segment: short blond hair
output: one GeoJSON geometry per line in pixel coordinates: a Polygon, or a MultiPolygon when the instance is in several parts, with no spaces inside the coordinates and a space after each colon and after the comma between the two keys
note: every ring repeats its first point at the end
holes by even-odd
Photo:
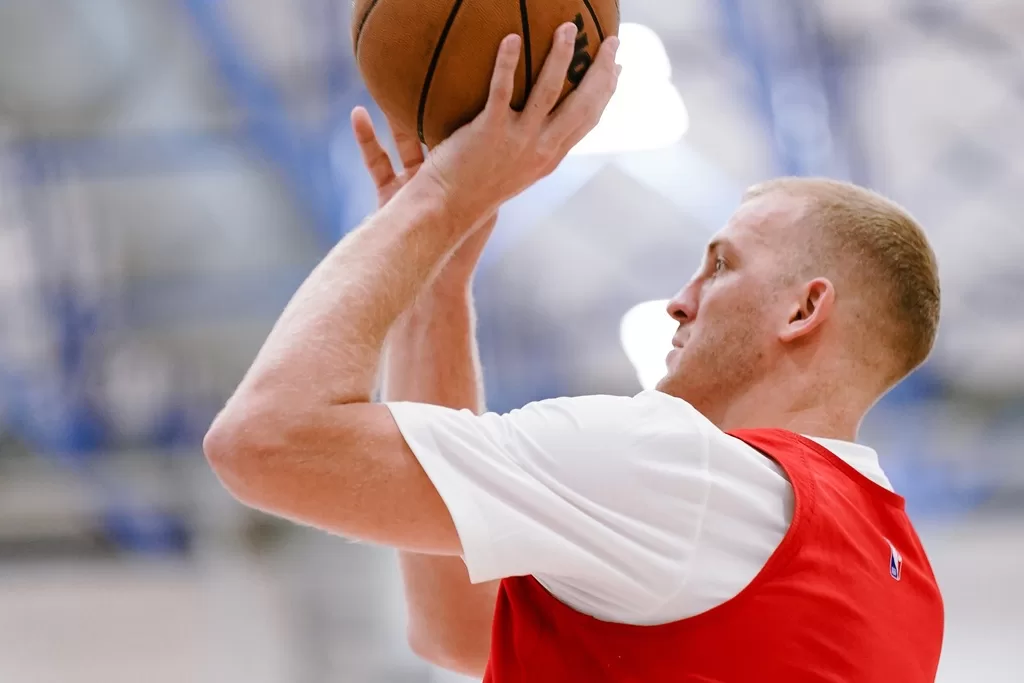
{"type": "Polygon", "coordinates": [[[940,287],[936,257],[921,226],[903,207],[873,191],[848,183],[818,178],[780,178],[756,185],[746,192],[744,202],[774,192],[808,200],[802,219],[823,239],[814,246],[809,257],[819,262],[835,263],[855,286],[876,288],[880,301],[864,324],[874,328],[868,336],[872,343],[892,354],[889,383],[894,383],[922,364],[933,349],[940,318],[940,287]]]}

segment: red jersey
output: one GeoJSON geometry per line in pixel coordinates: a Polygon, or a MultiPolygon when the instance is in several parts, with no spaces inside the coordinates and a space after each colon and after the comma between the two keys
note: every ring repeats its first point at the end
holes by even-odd
{"type": "Polygon", "coordinates": [[[502,580],[495,612],[490,659],[484,681],[492,683],[629,683],[854,682],[931,683],[935,679],[943,633],[943,605],[937,584],[921,544],[905,512],[903,498],[874,483],[818,443],[784,430],[758,429],[731,433],[780,464],[793,486],[795,503],[790,526],[783,540],[756,578],[734,598],[700,615],[660,626],[636,626],[604,622],[576,611],[554,598],[532,576],[502,580]]]}

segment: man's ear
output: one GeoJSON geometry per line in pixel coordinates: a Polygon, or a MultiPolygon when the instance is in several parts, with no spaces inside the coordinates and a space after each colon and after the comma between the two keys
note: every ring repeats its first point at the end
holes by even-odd
{"type": "Polygon", "coordinates": [[[835,300],[835,289],[831,281],[826,278],[815,278],[802,286],[799,292],[799,297],[792,307],[787,321],[780,334],[780,340],[787,343],[795,341],[813,333],[831,314],[835,300]]]}

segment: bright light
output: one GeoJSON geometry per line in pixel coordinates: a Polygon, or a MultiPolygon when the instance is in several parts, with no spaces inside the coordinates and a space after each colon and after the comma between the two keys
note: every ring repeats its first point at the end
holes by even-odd
{"type": "Polygon", "coordinates": [[[640,303],[631,309],[623,316],[620,326],[620,341],[628,358],[635,368],[639,380],[644,389],[653,389],[666,372],[665,358],[672,348],[671,340],[679,325],[666,312],[667,300],[657,300],[640,303]]]}
{"type": "Polygon", "coordinates": [[[689,116],[681,96],[671,81],[671,65],[663,43],[654,30],[641,24],[625,23],[620,26],[619,36],[621,43],[616,59],[623,69],[616,92],[605,111],[599,124],[572,150],[573,154],[611,153],[662,148],[678,142],[689,127],[689,116]]]}

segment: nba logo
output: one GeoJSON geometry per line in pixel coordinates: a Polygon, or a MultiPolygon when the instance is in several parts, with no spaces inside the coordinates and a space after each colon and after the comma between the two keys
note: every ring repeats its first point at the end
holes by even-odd
{"type": "Polygon", "coordinates": [[[897,581],[901,581],[903,559],[902,556],[892,543],[887,539],[885,539],[890,549],[889,573],[892,578],[897,581]]]}

